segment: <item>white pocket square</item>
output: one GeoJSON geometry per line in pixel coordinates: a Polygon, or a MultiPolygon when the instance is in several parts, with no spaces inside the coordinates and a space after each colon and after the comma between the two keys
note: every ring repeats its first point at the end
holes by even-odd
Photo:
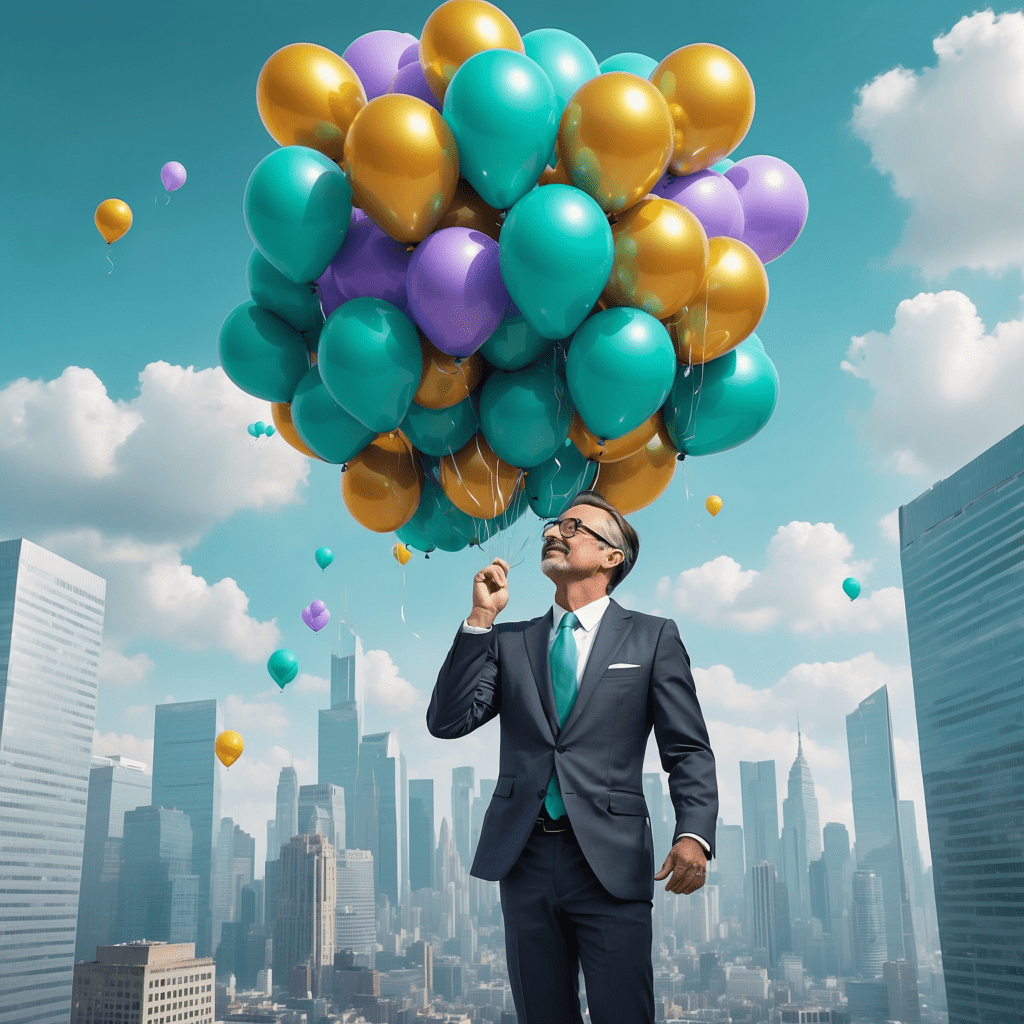
{"type": "Polygon", "coordinates": [[[609,666],[609,670],[624,669],[631,669],[638,668],[641,666],[638,664],[626,663],[617,663],[609,666]]]}

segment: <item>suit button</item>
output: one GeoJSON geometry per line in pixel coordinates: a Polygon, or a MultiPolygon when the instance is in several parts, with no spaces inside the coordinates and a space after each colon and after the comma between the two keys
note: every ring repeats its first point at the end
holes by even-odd
{"type": "Polygon", "coordinates": [[[544,797],[546,790],[544,789],[540,789],[537,793],[538,798],[544,797]]]}
{"type": "Polygon", "coordinates": [[[559,752],[564,752],[566,748],[562,745],[560,745],[556,747],[556,751],[559,752]]]}

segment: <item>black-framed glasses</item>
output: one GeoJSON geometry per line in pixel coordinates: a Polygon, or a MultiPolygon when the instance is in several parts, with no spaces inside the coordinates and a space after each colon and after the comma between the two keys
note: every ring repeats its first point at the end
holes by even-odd
{"type": "Polygon", "coordinates": [[[546,534],[550,528],[557,527],[562,538],[571,539],[581,529],[613,548],[620,550],[618,546],[585,525],[578,517],[566,517],[561,519],[552,520],[545,523],[542,530],[542,535],[546,534]]]}

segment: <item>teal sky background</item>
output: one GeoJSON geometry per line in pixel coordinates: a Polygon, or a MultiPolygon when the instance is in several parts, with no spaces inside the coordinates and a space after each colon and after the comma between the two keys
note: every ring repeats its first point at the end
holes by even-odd
{"type": "MultiPolygon", "coordinates": [[[[199,369],[217,365],[217,330],[231,308],[248,298],[244,269],[252,246],[242,218],[242,192],[251,169],[276,146],[259,121],[254,90],[261,64],[281,45],[310,40],[340,52],[359,34],[382,27],[418,33],[432,5],[385,0],[371,5],[290,5],[233,1],[160,7],[123,3],[23,6],[5,14],[3,214],[1,390],[20,379],[52,381],[70,365],[92,369],[115,401],[136,399],[142,368],[155,361],[199,369]],[[93,227],[93,209],[111,195],[129,202],[135,214],[130,233],[108,250],[93,227]],[[188,183],[165,204],[159,168],[173,158],[187,167],[188,183]]],[[[631,518],[643,539],[640,561],[617,599],[640,610],[673,611],[657,582],[726,555],[746,569],[765,569],[768,545],[778,528],[793,521],[834,524],[872,568],[862,574],[864,594],[901,585],[897,547],[878,522],[935,480],[891,471],[858,432],[873,403],[870,385],[839,369],[852,337],[891,330],[897,304],[922,292],[956,288],[970,297],[987,325],[1020,317],[1020,275],[959,268],[938,280],[892,260],[910,211],[849,126],[859,88],[896,66],[919,70],[936,64],[932,43],[973,9],[947,0],[837,5],[811,2],[715,4],[652,0],[630,5],[549,1],[502,3],[522,33],[553,26],[579,35],[599,59],[631,49],[659,58],[686,42],[711,41],[732,50],[747,65],[758,95],[753,127],[733,157],[769,152],[797,168],[811,197],[808,226],[792,250],[767,267],[772,295],[758,333],[779,371],[782,393],[773,419],[753,441],[722,455],[686,460],[665,496],[631,518]],[[722,495],[725,510],[713,521],[702,506],[708,493],[722,495]]],[[[414,558],[403,574],[389,555],[394,536],[369,534],[350,519],[340,498],[338,468],[316,463],[293,504],[220,516],[183,555],[184,563],[210,584],[232,577],[248,598],[248,615],[261,622],[276,619],[282,645],[297,651],[303,672],[325,678],[334,625],[315,637],[300,623],[299,610],[320,596],[339,620],[345,608],[368,649],[384,650],[420,698],[397,707],[380,700],[367,709],[367,731],[397,727],[412,777],[435,776],[438,824],[447,807],[451,765],[476,764],[481,775],[496,774],[497,726],[491,725],[461,746],[427,737],[422,718],[437,670],[468,605],[471,575],[493,555],[517,554],[508,617],[530,617],[546,609],[551,587],[538,571],[537,520],[527,517],[486,549],[414,558]],[[314,565],[313,550],[326,543],[337,557],[324,575],[314,565]]],[[[236,718],[249,746],[221,807],[256,835],[261,851],[276,769],[294,755],[303,782],[315,782],[316,710],[328,702],[313,684],[279,693],[264,670],[265,652],[250,662],[214,645],[197,651],[152,629],[133,634],[128,615],[123,654],[148,656],[153,667],[134,685],[102,683],[97,726],[104,751],[146,754],[155,702],[240,697],[236,718]]],[[[677,614],[694,667],[728,666],[744,686],[764,691],[800,664],[849,662],[868,653],[907,676],[906,629],[891,623],[875,631],[740,630],[724,621],[677,614]]],[[[102,510],[86,523],[57,491],[44,514],[21,502],[11,515],[0,496],[0,537],[23,535],[45,545],[56,529],[103,524],[102,510]]],[[[845,762],[844,717],[857,702],[836,701],[831,739],[822,738],[822,779],[845,762]]],[[[726,821],[738,821],[738,768],[733,752],[718,766],[726,821]]],[[[780,790],[795,753],[794,721],[776,751],[780,790]]],[[[55,448],[40,456],[39,475],[58,476],[67,453],[55,448]]],[[[741,705],[728,712],[739,735],[760,723],[741,705]]],[[[169,446],[169,463],[204,458],[183,443],[169,446]]],[[[172,439],[181,427],[172,416],[162,426],[172,439]]],[[[831,808],[850,798],[835,784],[831,808]]],[[[913,740],[909,718],[896,730],[913,740]]]]}

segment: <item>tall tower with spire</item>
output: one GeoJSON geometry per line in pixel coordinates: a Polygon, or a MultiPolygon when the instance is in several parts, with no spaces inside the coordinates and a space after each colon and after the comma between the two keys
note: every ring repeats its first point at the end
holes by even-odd
{"type": "Polygon", "coordinates": [[[813,781],[808,763],[802,751],[802,736],[798,719],[798,751],[789,773],[787,796],[783,801],[783,828],[794,828],[796,843],[796,879],[786,878],[794,914],[799,906],[800,916],[806,920],[810,917],[810,894],[808,880],[808,864],[822,856],[821,830],[819,824],[818,805],[813,781]]]}

